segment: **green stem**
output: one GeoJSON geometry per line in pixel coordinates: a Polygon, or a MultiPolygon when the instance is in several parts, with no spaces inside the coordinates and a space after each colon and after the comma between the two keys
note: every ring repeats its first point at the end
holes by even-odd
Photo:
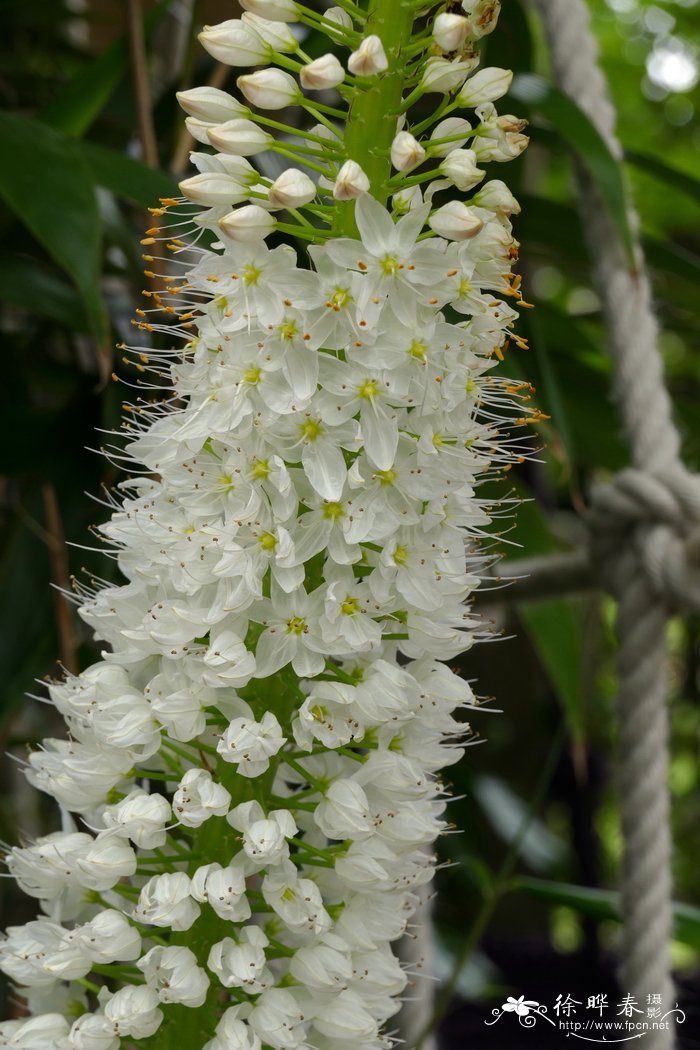
{"type": "MultiPolygon", "coordinates": [[[[388,195],[386,184],[391,170],[389,151],[396,132],[396,117],[391,115],[400,107],[404,82],[405,48],[410,44],[414,15],[414,5],[408,0],[370,0],[365,35],[375,34],[380,37],[388,60],[388,68],[386,73],[367,79],[368,87],[363,89],[360,80],[348,114],[345,137],[345,150],[347,158],[356,161],[370,180],[370,194],[384,205],[388,195]]],[[[354,202],[338,202],[334,233],[338,236],[356,236],[357,232],[354,216],[354,202]]]]}

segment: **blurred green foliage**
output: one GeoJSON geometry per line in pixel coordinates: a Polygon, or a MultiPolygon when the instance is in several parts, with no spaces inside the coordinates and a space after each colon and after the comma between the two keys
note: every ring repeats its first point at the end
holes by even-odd
{"type": "MultiPolygon", "coordinates": [[[[149,221],[144,209],[174,191],[182,149],[181,120],[172,100],[177,86],[206,82],[213,69],[192,43],[207,10],[204,3],[155,3],[144,20],[151,74],[160,169],[142,163],[122,5],[105,2],[76,7],[60,0],[5,0],[0,78],[2,157],[0,164],[0,322],[4,382],[0,418],[0,591],[6,621],[0,636],[0,733],[15,752],[55,727],[49,710],[23,699],[35,679],[57,672],[58,661],[84,666],[96,657],[96,647],[71,613],[60,612],[49,585],[68,586],[64,537],[90,548],[89,524],[107,512],[87,497],[119,479],[114,465],[89,450],[114,440],[94,430],[118,427],[122,400],[138,396],[139,375],[112,350],[113,344],[137,339],[130,323],[144,281],[138,241],[149,221]],[[137,391],[110,381],[113,371],[137,391]]],[[[662,347],[689,463],[700,467],[700,323],[696,291],[700,270],[700,189],[695,162],[700,140],[698,83],[700,5],[692,0],[591,0],[592,17],[619,114],[619,131],[629,162],[618,167],[583,114],[551,86],[542,29],[521,0],[505,0],[500,29],[488,42],[488,62],[518,71],[508,108],[531,119],[532,146],[503,173],[524,207],[517,224],[527,296],[538,308],[521,318],[532,349],[511,351],[504,368],[535,385],[539,404],[553,418],[541,425],[542,455],[513,480],[514,491],[527,500],[504,538],[530,555],[574,546],[581,538],[580,513],[589,483],[627,461],[617,413],[609,399],[610,363],[577,208],[571,158],[587,167],[626,237],[625,185],[631,185],[639,210],[663,332],[662,347]]],[[[474,726],[489,743],[471,750],[450,776],[457,795],[451,817],[465,834],[448,839],[444,855],[461,863],[444,871],[437,917],[455,951],[491,890],[508,844],[516,841],[516,879],[505,884],[486,936],[552,937],[557,951],[614,939],[614,897],[620,838],[614,784],[614,689],[611,602],[598,594],[519,605],[515,589],[483,595],[478,607],[510,638],[463,657],[463,673],[498,700],[505,715],[479,715],[474,726]],[[538,813],[532,811],[541,770],[563,724],[565,743],[557,749],[538,813]]],[[[698,742],[700,622],[673,622],[672,782],[679,939],[693,950],[677,957],[685,966],[698,964],[700,895],[694,854],[700,822],[698,742]]],[[[71,548],[68,571],[112,578],[113,566],[100,552],[71,548]]],[[[7,775],[0,819],[2,838],[16,840],[17,782],[7,775]]],[[[480,956],[486,983],[498,979],[480,956]]],[[[52,821],[41,809],[32,820],[52,821]]]]}

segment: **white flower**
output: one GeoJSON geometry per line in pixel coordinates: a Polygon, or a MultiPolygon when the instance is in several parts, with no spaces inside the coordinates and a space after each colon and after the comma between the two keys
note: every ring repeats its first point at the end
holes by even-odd
{"type": "Polygon", "coordinates": [[[290,74],[278,69],[272,68],[257,71],[237,78],[237,85],[247,100],[260,109],[269,110],[277,110],[297,103],[302,95],[295,80],[290,74]]]}
{"type": "Polygon", "coordinates": [[[216,861],[198,868],[193,878],[190,892],[194,899],[203,903],[207,902],[220,918],[236,922],[244,921],[252,915],[246,893],[244,864],[240,856],[236,856],[225,868],[216,861]]]}
{"type": "Polygon", "coordinates": [[[302,67],[299,76],[302,87],[307,90],[325,90],[336,86],[344,80],[345,72],[337,57],[330,52],[313,60],[302,67]]]}
{"type": "Polygon", "coordinates": [[[193,828],[198,827],[213,816],[225,816],[228,812],[231,801],[231,795],[223,785],[213,780],[211,773],[204,769],[188,769],[181,779],[173,797],[172,809],[174,814],[183,825],[193,828]]]}
{"type": "Polygon", "coordinates": [[[267,60],[270,55],[270,48],[252,27],[237,19],[232,19],[211,27],[207,25],[197,38],[208,53],[218,61],[231,66],[240,67],[255,65],[267,60]]]}
{"type": "Polygon", "coordinates": [[[209,124],[215,124],[225,122],[231,119],[245,115],[248,109],[223,90],[205,85],[177,92],[176,97],[181,107],[189,115],[209,124]]]}
{"type": "Polygon", "coordinates": [[[492,102],[506,94],[511,84],[513,77],[512,71],[495,67],[490,67],[479,71],[469,78],[457,97],[458,105],[466,107],[475,107],[487,102],[492,102]]]}
{"type": "Polygon", "coordinates": [[[270,203],[278,207],[298,207],[313,200],[317,192],[316,186],[309,176],[295,168],[289,168],[274,180],[268,191],[270,203]]]}
{"type": "Polygon", "coordinates": [[[456,59],[450,60],[439,57],[432,57],[426,62],[421,79],[421,86],[425,92],[448,93],[461,86],[474,68],[478,58],[465,60],[456,59]]]}
{"type": "Polygon", "coordinates": [[[293,22],[297,20],[299,15],[298,5],[292,0],[240,0],[240,6],[245,10],[266,19],[284,22],[293,22]]]}
{"type": "Polygon", "coordinates": [[[205,1001],[210,982],[204,970],[197,965],[196,955],[188,948],[183,946],[164,947],[155,946],[137,962],[138,967],[143,973],[149,988],[155,990],[161,1003],[178,1003],[190,1008],[202,1006],[205,1001]]]}
{"type": "Polygon", "coordinates": [[[333,187],[333,197],[338,200],[349,200],[358,198],[369,190],[370,186],[369,179],[360,166],[354,160],[348,160],[339,168],[333,187]]]}
{"type": "Polygon", "coordinates": [[[246,205],[231,212],[219,221],[220,229],[236,241],[251,242],[262,240],[275,228],[276,221],[266,210],[258,205],[246,205]]]}
{"type": "Polygon", "coordinates": [[[296,951],[290,963],[290,973],[304,986],[321,992],[334,991],[347,986],[353,978],[353,965],[345,944],[337,938],[344,950],[319,942],[303,946],[296,951]]]}
{"type": "Polygon", "coordinates": [[[428,220],[430,227],[441,236],[454,240],[463,240],[468,239],[478,234],[483,227],[483,221],[473,209],[457,201],[451,201],[432,213],[428,220]]]}
{"type": "Polygon", "coordinates": [[[225,154],[242,157],[251,156],[269,149],[274,140],[272,136],[261,128],[251,120],[244,118],[235,118],[209,128],[207,135],[207,141],[225,154]]]}
{"type": "Polygon", "coordinates": [[[138,932],[121,912],[112,909],[103,911],[87,923],[75,928],[70,935],[71,942],[77,945],[93,963],[108,964],[114,961],[131,961],[138,958],[141,950],[141,938],[138,932]]]}
{"type": "Polygon", "coordinates": [[[260,926],[248,925],[237,931],[237,940],[227,937],[212,946],[206,965],[218,978],[225,987],[241,987],[253,994],[257,994],[270,984],[272,979],[269,971],[265,972],[266,960],[265,949],[270,942],[260,926]]]}
{"type": "Polygon", "coordinates": [[[462,6],[470,17],[472,27],[471,34],[477,39],[493,31],[497,22],[501,6],[501,0],[462,0],[462,6]]]}
{"type": "Polygon", "coordinates": [[[171,817],[171,808],[166,798],[159,794],[150,794],[137,787],[118,803],[103,810],[101,815],[106,828],[119,829],[139,847],[145,849],[154,849],[163,846],[166,840],[165,826],[171,817]]]}
{"type": "Polygon", "coordinates": [[[318,1031],[331,1038],[350,1041],[355,1044],[376,1039],[378,1035],[378,1027],[376,1019],[367,1011],[361,997],[353,991],[347,989],[342,991],[329,1002],[320,1004],[314,1012],[313,1025],[318,1031]]]}
{"type": "Polygon", "coordinates": [[[208,172],[196,175],[181,181],[179,186],[183,194],[195,203],[210,206],[220,206],[231,207],[246,200],[249,195],[249,189],[232,176],[225,172],[208,172]]]}
{"type": "Polygon", "coordinates": [[[423,162],[426,155],[425,150],[412,134],[406,131],[401,131],[395,137],[391,146],[391,161],[395,169],[399,171],[407,171],[423,162]]]}
{"type": "Polygon", "coordinates": [[[309,879],[299,877],[295,866],[290,860],[274,867],[263,879],[262,892],[266,901],[284,923],[293,931],[309,930],[318,935],[331,927],[331,920],[323,905],[323,900],[317,885],[309,879]]]}
{"type": "Polygon", "coordinates": [[[368,801],[364,791],[358,783],[351,779],[338,779],[333,782],[328,789],[323,800],[314,811],[314,822],[329,839],[354,839],[370,832],[372,828],[368,801]]]}
{"type": "Polygon", "coordinates": [[[462,191],[467,191],[475,186],[484,178],[485,172],[477,167],[476,155],[472,149],[455,149],[449,153],[440,165],[440,171],[462,191]]]}
{"type": "Polygon", "coordinates": [[[277,1050],[291,1050],[301,1046],[304,1040],[305,1023],[305,1014],[291,989],[271,988],[262,993],[257,1000],[250,1016],[249,1023],[260,1037],[263,1043],[269,1045],[277,1050]]]}
{"type": "Polygon", "coordinates": [[[431,156],[446,156],[455,149],[461,148],[467,141],[472,129],[471,125],[465,118],[449,117],[438,123],[433,129],[430,136],[429,152],[431,156]]]}
{"type": "MultiPolygon", "coordinates": [[[[263,624],[264,629],[258,640],[256,650],[257,677],[266,678],[290,662],[295,672],[301,677],[313,677],[321,672],[326,663],[323,656],[325,644],[320,633],[319,620],[323,608],[321,595],[315,592],[310,596],[301,588],[289,594],[284,594],[274,583],[271,587],[273,599],[267,604],[260,603],[259,612],[255,614],[263,624]]],[[[284,741],[278,724],[274,738],[277,751],[284,741]]]]}
{"type": "Polygon", "coordinates": [[[276,21],[247,10],[242,17],[243,24],[257,33],[270,49],[271,56],[276,52],[288,53],[297,51],[298,43],[294,34],[283,21],[276,21]]]}
{"type": "Polygon", "coordinates": [[[67,1046],[74,1050],[118,1050],[119,1040],[115,1033],[114,1024],[110,1023],[103,1014],[83,1013],[74,1023],[70,1030],[67,1046]]]}
{"type": "Polygon", "coordinates": [[[268,769],[270,758],[276,755],[286,741],[279,722],[272,711],[266,711],[259,723],[249,718],[236,718],[231,722],[217,745],[217,750],[226,762],[235,763],[240,774],[247,777],[256,777],[268,769]]]}
{"type": "Polygon", "coordinates": [[[138,903],[133,913],[133,918],[140,923],[168,928],[178,931],[188,930],[200,914],[200,908],[190,895],[191,881],[185,873],[179,871],[154,876],[145,884],[140,893],[138,903]]]}
{"type": "Polygon", "coordinates": [[[433,24],[433,37],[438,46],[445,52],[453,52],[460,50],[471,31],[471,25],[468,18],[452,13],[442,12],[437,15],[433,24]]]}
{"type": "Polygon", "coordinates": [[[348,60],[348,68],[351,73],[360,76],[369,76],[388,70],[388,60],[381,39],[376,35],[369,35],[362,40],[359,48],[353,52],[348,60]]]}
{"type": "Polygon", "coordinates": [[[215,1038],[205,1045],[204,1050],[260,1050],[261,1044],[259,1036],[249,1027],[244,1018],[246,1006],[238,1005],[225,1010],[217,1027],[215,1038]]]}
{"type": "Polygon", "coordinates": [[[113,1026],[115,1036],[131,1036],[137,1039],[149,1038],[160,1026],[163,1016],[158,1006],[159,998],[154,990],[146,986],[127,986],[117,991],[104,1006],[104,1016],[113,1026]]]}

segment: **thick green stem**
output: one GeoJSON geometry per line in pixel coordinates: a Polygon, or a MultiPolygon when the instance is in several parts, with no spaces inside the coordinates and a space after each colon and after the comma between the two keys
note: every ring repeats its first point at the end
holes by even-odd
{"type": "MultiPolygon", "coordinates": [[[[388,196],[387,183],[391,170],[389,152],[396,130],[396,113],[400,104],[404,85],[405,49],[411,38],[415,7],[407,0],[370,0],[365,35],[377,35],[382,41],[388,62],[387,72],[367,79],[368,87],[362,88],[360,80],[348,114],[345,136],[345,149],[346,157],[357,162],[369,178],[371,195],[384,204],[388,196]]],[[[358,233],[354,218],[354,201],[338,202],[334,232],[338,235],[352,236],[358,233]]]]}

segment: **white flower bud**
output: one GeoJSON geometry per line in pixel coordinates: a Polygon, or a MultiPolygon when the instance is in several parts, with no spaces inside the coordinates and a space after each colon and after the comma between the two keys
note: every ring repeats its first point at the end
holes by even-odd
{"type": "Polygon", "coordinates": [[[138,932],[121,912],[112,909],[108,909],[97,914],[94,919],[73,931],[71,939],[91,961],[91,963],[108,964],[117,961],[130,961],[138,958],[141,950],[141,938],[138,932]]]}
{"type": "Polygon", "coordinates": [[[302,68],[299,75],[302,87],[308,90],[321,90],[335,87],[345,79],[345,70],[335,55],[327,53],[312,61],[302,68]]]}
{"type": "Polygon", "coordinates": [[[116,805],[108,808],[101,815],[106,828],[120,828],[123,834],[127,836],[139,847],[145,849],[160,848],[166,841],[165,826],[171,816],[170,804],[161,794],[150,794],[140,789],[135,789],[116,805]]]}
{"type": "Polygon", "coordinates": [[[492,32],[496,26],[501,6],[501,0],[462,0],[462,7],[470,17],[471,25],[471,35],[474,39],[478,39],[492,32]]]}
{"type": "Polygon", "coordinates": [[[403,215],[416,208],[420,207],[423,203],[423,196],[420,186],[412,186],[404,188],[392,196],[392,210],[399,215],[403,215]]]}
{"type": "Polygon", "coordinates": [[[433,26],[433,37],[437,45],[445,52],[451,52],[458,51],[470,34],[471,28],[469,19],[465,16],[443,12],[435,18],[433,26]]]}
{"type": "MultiPolygon", "coordinates": [[[[249,777],[257,777],[269,768],[269,759],[279,751],[285,742],[281,727],[274,713],[267,711],[259,722],[243,718],[237,718],[233,720],[217,745],[217,750],[227,762],[237,763],[239,774],[249,777]]],[[[263,210],[263,215],[274,224],[274,220],[263,210]]]]}
{"type": "Polygon", "coordinates": [[[333,191],[334,198],[338,200],[348,200],[355,199],[368,191],[370,186],[369,179],[360,166],[354,161],[348,160],[340,168],[337,175],[333,191]]]}
{"type": "Polygon", "coordinates": [[[131,1036],[137,1039],[147,1038],[155,1033],[162,1021],[163,1015],[158,1006],[158,995],[154,990],[144,985],[122,987],[118,990],[105,1005],[104,1010],[105,1017],[111,1022],[119,1036],[131,1036]]]}
{"type": "Polygon", "coordinates": [[[467,82],[457,96],[457,102],[461,105],[467,107],[475,107],[486,102],[491,102],[505,95],[511,84],[513,77],[513,71],[496,67],[490,67],[476,72],[467,82]]]}
{"type": "Polygon", "coordinates": [[[209,206],[232,206],[246,200],[249,194],[248,187],[243,186],[228,174],[221,172],[213,172],[195,175],[178,183],[182,193],[194,203],[209,206]]]}
{"type": "Polygon", "coordinates": [[[259,16],[253,13],[245,12],[242,17],[243,24],[257,34],[268,47],[271,53],[292,53],[298,50],[298,42],[293,33],[284,22],[271,20],[259,16]]]}
{"type": "Polygon", "coordinates": [[[428,219],[428,225],[440,236],[452,240],[466,240],[476,235],[483,228],[483,221],[468,207],[459,201],[451,201],[435,211],[428,219]]]}
{"type": "Polygon", "coordinates": [[[188,116],[185,120],[185,126],[190,135],[197,141],[206,145],[210,145],[209,132],[215,125],[208,121],[204,121],[198,118],[188,116]]]}
{"type": "Polygon", "coordinates": [[[472,204],[493,211],[498,215],[507,216],[520,214],[521,209],[519,204],[506,185],[501,180],[490,180],[472,197],[472,204]]]}
{"type": "Polygon", "coordinates": [[[317,192],[316,186],[309,176],[295,168],[289,168],[280,175],[271,185],[268,192],[270,203],[278,207],[297,207],[313,200],[317,192]]]}
{"type": "Polygon", "coordinates": [[[335,24],[345,29],[354,30],[354,24],[351,16],[341,8],[336,6],[328,9],[323,15],[324,20],[335,24]]]}
{"type": "Polygon", "coordinates": [[[222,231],[234,240],[244,242],[253,242],[262,240],[271,233],[277,222],[266,210],[258,205],[247,205],[231,212],[219,221],[219,226],[222,231]]]}
{"type": "Polygon", "coordinates": [[[156,946],[140,959],[136,966],[144,973],[147,984],[156,991],[161,1003],[179,1003],[190,1008],[201,1007],[205,1001],[210,982],[206,972],[198,966],[196,957],[190,948],[182,946],[156,946]]]}
{"type": "Polygon", "coordinates": [[[425,150],[410,132],[400,131],[393,140],[391,148],[391,163],[397,171],[406,171],[422,163],[426,155],[425,150]]]}
{"type": "Polygon", "coordinates": [[[251,120],[241,119],[234,119],[223,124],[211,128],[208,134],[210,143],[216,148],[224,152],[239,156],[251,156],[269,149],[274,140],[272,136],[263,130],[251,120]]]}
{"type": "Polygon", "coordinates": [[[284,22],[294,22],[298,20],[299,14],[298,5],[292,0],[240,0],[240,7],[262,18],[284,22]]]}
{"type": "Polygon", "coordinates": [[[370,76],[385,71],[388,67],[388,62],[381,39],[376,35],[370,35],[363,39],[358,49],[351,54],[348,60],[348,68],[350,72],[358,76],[370,76]]]}
{"type": "Polygon", "coordinates": [[[118,1050],[120,1040],[114,1034],[114,1026],[101,1014],[84,1013],[76,1020],[70,1031],[68,1045],[73,1050],[118,1050]]]}
{"type": "Polygon", "coordinates": [[[245,67],[259,64],[269,60],[271,56],[270,48],[258,33],[238,19],[231,19],[214,26],[207,26],[200,32],[198,39],[207,52],[218,61],[234,67],[245,67]]]}
{"type": "Polygon", "coordinates": [[[189,929],[197,919],[201,910],[190,894],[191,883],[186,873],[178,871],[152,877],[141,889],[138,903],[133,913],[133,917],[136,921],[144,924],[170,928],[176,931],[184,931],[189,929]]]}
{"type": "Polygon", "coordinates": [[[268,110],[276,110],[297,103],[301,97],[301,92],[295,80],[290,74],[275,68],[269,68],[239,77],[236,82],[238,87],[249,102],[261,109],[268,110]]]}
{"type": "Polygon", "coordinates": [[[456,59],[451,61],[440,57],[432,57],[427,60],[420,83],[425,92],[448,93],[461,86],[471,71],[475,68],[479,60],[477,55],[476,57],[465,60],[456,59]]]}
{"type": "Polygon", "coordinates": [[[450,152],[463,146],[468,140],[469,135],[473,130],[471,124],[463,118],[449,117],[437,124],[431,133],[431,142],[436,141],[439,145],[430,145],[428,149],[429,154],[433,156],[447,156],[450,152]],[[439,143],[444,139],[453,139],[454,141],[439,143]]]}
{"type": "Polygon", "coordinates": [[[238,943],[229,936],[212,946],[207,961],[207,968],[218,977],[225,988],[254,986],[266,965],[266,956],[264,950],[269,944],[268,938],[260,927],[253,925],[248,925],[237,931],[238,943]]]}
{"type": "Polygon", "coordinates": [[[465,192],[477,185],[485,177],[485,172],[477,167],[476,155],[472,149],[458,149],[451,152],[440,164],[440,171],[461,191],[465,192]]]}
{"type": "Polygon", "coordinates": [[[182,109],[188,114],[210,125],[223,122],[247,114],[248,109],[226,92],[217,88],[206,86],[202,86],[183,91],[177,92],[177,99],[182,109]]]}

